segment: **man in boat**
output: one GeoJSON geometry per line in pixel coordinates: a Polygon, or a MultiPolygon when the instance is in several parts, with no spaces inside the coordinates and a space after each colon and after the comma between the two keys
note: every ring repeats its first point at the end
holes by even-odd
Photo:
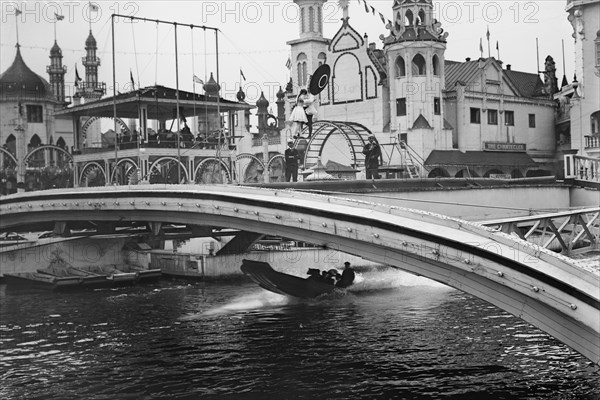
{"type": "Polygon", "coordinates": [[[345,267],[340,280],[337,282],[336,286],[338,287],[345,288],[351,286],[353,283],[355,278],[355,274],[354,270],[350,267],[350,262],[345,262],[344,265],[345,267]]]}
{"type": "Polygon", "coordinates": [[[309,268],[307,274],[310,276],[306,279],[311,280],[319,281],[321,280],[320,276],[320,272],[318,269],[314,268],[309,268]]]}

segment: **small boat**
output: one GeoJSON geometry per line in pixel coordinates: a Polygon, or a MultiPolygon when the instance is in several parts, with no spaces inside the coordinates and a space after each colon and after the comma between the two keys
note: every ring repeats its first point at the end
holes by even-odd
{"type": "Polygon", "coordinates": [[[62,290],[75,289],[80,287],[81,281],[78,276],[66,277],[61,277],[35,272],[22,272],[20,273],[4,273],[3,278],[8,285],[18,287],[41,288],[51,290],[62,290]]]}
{"type": "Polygon", "coordinates": [[[260,286],[265,289],[272,292],[284,295],[301,298],[315,298],[321,295],[333,292],[337,288],[333,285],[311,279],[305,279],[295,276],[275,271],[268,263],[257,261],[244,259],[242,262],[241,270],[260,286]]]}

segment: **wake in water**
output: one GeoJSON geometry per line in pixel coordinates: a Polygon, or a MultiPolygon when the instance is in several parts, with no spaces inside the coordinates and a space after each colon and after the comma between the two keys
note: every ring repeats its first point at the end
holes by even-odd
{"type": "Polygon", "coordinates": [[[390,267],[379,267],[362,270],[357,272],[354,284],[347,290],[350,292],[361,292],[393,289],[407,287],[416,287],[421,286],[444,289],[448,289],[449,287],[440,283],[431,280],[427,278],[418,276],[390,267]]]}
{"type": "Polygon", "coordinates": [[[199,319],[205,316],[210,316],[222,314],[234,313],[242,311],[249,311],[258,309],[273,308],[278,308],[295,302],[292,298],[267,291],[261,288],[259,288],[257,292],[236,297],[230,300],[227,304],[212,308],[203,312],[183,317],[182,319],[187,321],[192,320],[199,319]]]}

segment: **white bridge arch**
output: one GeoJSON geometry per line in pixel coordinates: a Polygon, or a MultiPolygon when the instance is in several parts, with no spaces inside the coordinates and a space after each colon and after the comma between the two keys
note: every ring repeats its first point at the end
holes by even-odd
{"type": "Polygon", "coordinates": [[[217,186],[167,185],[162,187],[142,186],[67,189],[22,193],[0,198],[0,231],[7,231],[35,224],[84,220],[97,221],[142,221],[232,228],[266,234],[271,234],[324,245],[335,243],[338,250],[435,280],[485,300],[541,329],[582,354],[596,364],[600,364],[600,277],[598,271],[576,264],[573,260],[509,235],[474,223],[419,211],[335,197],[290,191],[223,185],[217,186]]]}

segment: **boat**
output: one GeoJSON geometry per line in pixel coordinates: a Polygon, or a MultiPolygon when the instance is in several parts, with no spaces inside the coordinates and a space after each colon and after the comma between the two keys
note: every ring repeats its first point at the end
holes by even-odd
{"type": "Polygon", "coordinates": [[[333,285],[311,279],[306,279],[276,271],[268,263],[252,260],[243,259],[241,268],[242,272],[248,276],[256,283],[263,288],[269,291],[280,294],[305,299],[313,298],[344,289],[337,288],[333,285]]]}
{"type": "Polygon", "coordinates": [[[52,290],[62,290],[75,289],[80,287],[81,279],[77,276],[63,277],[59,277],[47,274],[36,272],[22,272],[20,273],[6,273],[3,275],[3,279],[7,284],[8,286],[15,287],[21,287],[38,288],[52,290]]]}

